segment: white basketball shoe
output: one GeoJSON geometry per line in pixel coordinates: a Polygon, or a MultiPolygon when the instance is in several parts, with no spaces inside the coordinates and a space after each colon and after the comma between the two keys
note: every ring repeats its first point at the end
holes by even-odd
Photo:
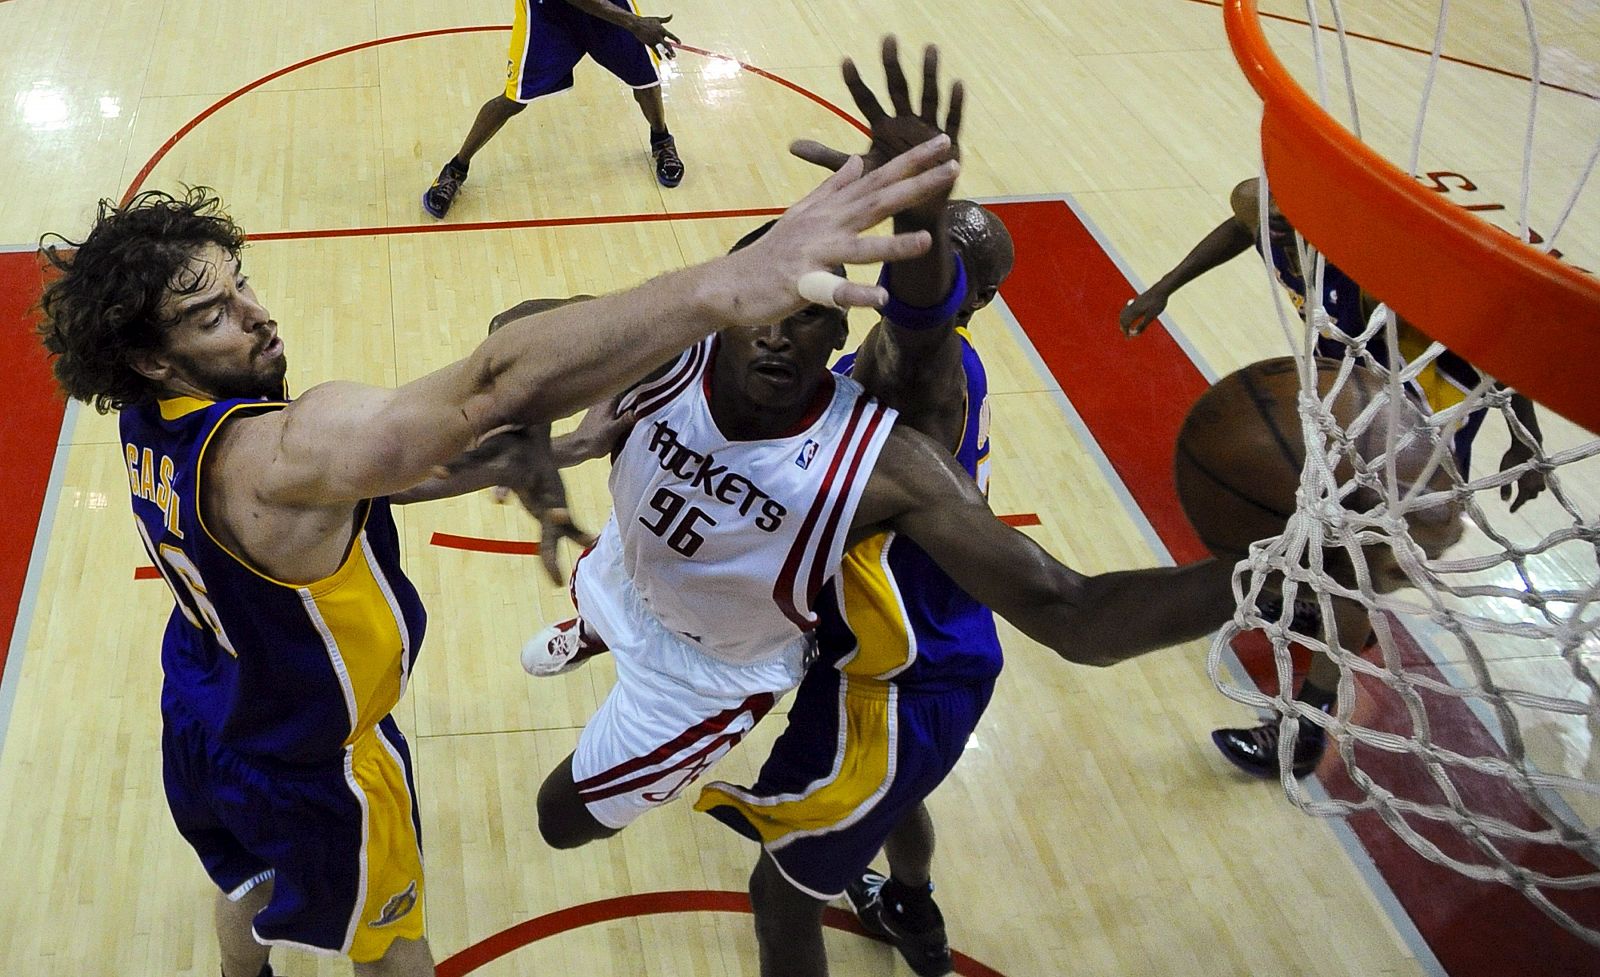
{"type": "Polygon", "coordinates": [[[604,643],[586,632],[580,618],[573,618],[547,626],[530,638],[521,649],[521,665],[528,674],[538,677],[551,677],[575,670],[595,655],[608,650],[604,643]]]}

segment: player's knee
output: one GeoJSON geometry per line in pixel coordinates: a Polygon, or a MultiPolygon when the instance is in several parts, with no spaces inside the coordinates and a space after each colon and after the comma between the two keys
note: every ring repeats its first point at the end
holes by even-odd
{"type": "Polygon", "coordinates": [[[558,769],[542,786],[537,799],[538,826],[541,836],[547,844],[556,849],[571,849],[614,835],[617,831],[603,825],[594,818],[578,796],[569,776],[563,777],[558,769]]]}

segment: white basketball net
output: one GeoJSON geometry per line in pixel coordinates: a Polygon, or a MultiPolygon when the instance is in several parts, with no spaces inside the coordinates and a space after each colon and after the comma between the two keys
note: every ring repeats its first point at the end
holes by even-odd
{"type": "MultiPolygon", "coordinates": [[[[1511,885],[1573,933],[1600,946],[1600,913],[1570,911],[1585,901],[1593,908],[1600,880],[1600,439],[1542,411],[1543,445],[1512,410],[1511,395],[1485,376],[1457,404],[1408,422],[1419,399],[1405,388],[1432,367],[1445,348],[1436,343],[1404,358],[1393,316],[1381,307],[1355,336],[1335,329],[1321,300],[1325,260],[1299,241],[1308,298],[1302,315],[1279,300],[1280,320],[1302,364],[1300,410],[1306,454],[1297,511],[1282,536],[1255,544],[1234,575],[1239,610],[1211,647],[1210,675],[1229,698],[1281,717],[1279,761],[1283,786],[1292,802],[1313,815],[1343,817],[1371,811],[1420,854],[1473,878],[1511,885]],[[1333,799],[1312,798],[1290,772],[1300,722],[1322,726],[1352,786],[1331,787],[1333,799]],[[1337,709],[1331,716],[1293,699],[1292,643],[1333,656],[1341,669],[1337,709]],[[1267,635],[1282,692],[1272,697],[1234,683],[1222,667],[1236,637],[1254,629],[1267,635]],[[1411,530],[1452,502],[1465,512],[1466,535],[1437,558],[1429,558],[1411,530]],[[1358,366],[1384,377],[1384,390],[1345,428],[1329,408],[1358,366]],[[1332,394],[1319,398],[1313,357],[1317,336],[1341,338],[1346,350],[1332,394]],[[1479,409],[1486,412],[1468,473],[1456,470],[1450,447],[1454,432],[1479,409]],[[1363,654],[1365,634],[1340,634],[1333,607],[1339,597],[1366,607],[1375,641],[1363,654]],[[1545,473],[1548,489],[1513,515],[1500,492],[1533,469],[1545,473]],[[1394,460],[1409,438],[1428,449],[1428,472],[1403,478],[1394,460]],[[1293,602],[1315,603],[1321,623],[1294,628],[1293,602]],[[1514,443],[1527,447],[1528,460],[1500,472],[1501,455],[1514,443]],[[1381,564],[1392,559],[1407,585],[1385,587],[1381,564]],[[1351,494],[1364,487],[1362,507],[1377,493],[1380,503],[1358,512],[1351,494]],[[1327,568],[1343,559],[1354,566],[1339,582],[1327,568]],[[1259,609],[1281,590],[1284,600],[1270,614],[1259,609]],[[1342,458],[1355,468],[1343,481],[1334,474],[1342,458]],[[1434,469],[1449,473],[1448,482],[1427,481],[1434,469]],[[1527,816],[1507,814],[1521,804],[1527,816]]],[[[1307,3],[1318,94],[1328,108],[1328,74],[1339,72],[1348,90],[1355,78],[1339,2],[1333,0],[1337,58],[1325,54],[1316,5],[1307,3]]],[[[1517,222],[1527,241],[1539,98],[1539,43],[1531,6],[1521,3],[1534,55],[1517,222]]],[[[1422,86],[1410,156],[1398,164],[1417,175],[1428,108],[1444,42],[1448,5],[1442,3],[1433,59],[1422,86]]],[[[1550,248],[1582,194],[1600,152],[1597,140],[1563,207],[1547,215],[1550,248]]],[[[1336,112],[1360,136],[1355,96],[1336,112]]],[[[1260,240],[1269,239],[1264,206],[1260,240]]]]}

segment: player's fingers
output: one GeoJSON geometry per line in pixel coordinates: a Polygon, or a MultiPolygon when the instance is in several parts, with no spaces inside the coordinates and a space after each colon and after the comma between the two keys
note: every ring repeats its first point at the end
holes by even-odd
{"type": "Polygon", "coordinates": [[[923,84],[920,117],[930,125],[937,126],[939,53],[936,45],[925,46],[923,64],[923,84]]]}
{"type": "Polygon", "coordinates": [[[904,153],[899,154],[880,167],[872,170],[845,190],[843,195],[852,201],[875,194],[890,186],[939,169],[942,164],[952,159],[948,137],[941,133],[904,153]]]}
{"type": "Polygon", "coordinates": [[[677,57],[675,48],[664,41],[655,45],[655,50],[658,56],[664,59],[674,59],[677,57]]]}
{"type": "Polygon", "coordinates": [[[801,297],[814,304],[832,308],[841,308],[835,297],[840,287],[848,284],[848,280],[831,272],[816,270],[801,274],[796,283],[797,290],[801,297]]]}
{"type": "Polygon", "coordinates": [[[664,31],[665,36],[671,39],[675,44],[681,44],[681,39],[671,31],[664,31]]]}
{"type": "Polygon", "coordinates": [[[896,115],[912,115],[908,82],[900,64],[897,39],[892,34],[883,38],[881,51],[888,92],[896,115]]]}
{"type": "Polygon", "coordinates": [[[792,155],[809,163],[837,172],[849,158],[848,154],[824,145],[817,141],[808,139],[799,139],[791,143],[789,149],[792,155]]]}
{"type": "Polygon", "coordinates": [[[842,166],[803,198],[788,209],[784,218],[804,213],[829,201],[851,202],[856,192],[855,185],[860,182],[864,172],[864,165],[860,157],[850,156],[842,166]]]}
{"type": "Polygon", "coordinates": [[[940,194],[949,192],[954,185],[960,170],[959,162],[948,160],[939,165],[872,190],[861,203],[856,222],[858,230],[864,230],[893,215],[940,194]]]}
{"type": "Polygon", "coordinates": [[[959,144],[959,133],[962,121],[964,108],[964,86],[961,80],[956,80],[952,86],[948,111],[944,129],[954,144],[959,144]]]}
{"type": "Polygon", "coordinates": [[[931,244],[931,237],[925,230],[892,235],[876,235],[856,238],[841,248],[839,253],[831,257],[844,264],[866,264],[906,260],[926,253],[931,244]]]}
{"type": "Polygon", "coordinates": [[[669,22],[673,19],[673,15],[670,14],[663,17],[656,18],[659,23],[664,24],[669,22]]]}
{"type": "Polygon", "coordinates": [[[867,123],[871,125],[880,119],[884,118],[886,114],[874,93],[863,81],[857,68],[852,60],[847,58],[843,63],[842,68],[845,83],[867,123]]]}
{"type": "Polygon", "coordinates": [[[888,291],[882,287],[850,282],[846,281],[836,292],[834,297],[836,306],[843,308],[882,308],[888,301],[888,291]]]}

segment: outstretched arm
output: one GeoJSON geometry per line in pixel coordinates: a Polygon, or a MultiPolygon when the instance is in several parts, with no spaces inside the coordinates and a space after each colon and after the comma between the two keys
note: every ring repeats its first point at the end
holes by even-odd
{"type": "MultiPolygon", "coordinates": [[[[895,215],[893,227],[897,233],[928,233],[933,243],[925,254],[885,265],[885,280],[893,302],[862,343],[851,375],[872,395],[902,412],[902,421],[943,439],[949,405],[961,405],[964,388],[960,347],[953,335],[954,320],[964,296],[951,294],[957,286],[946,195],[933,196],[895,215]]],[[[843,63],[844,80],[871,132],[871,143],[862,158],[870,171],[943,131],[949,136],[956,154],[965,95],[961,81],[952,84],[944,127],[940,130],[939,50],[931,44],[923,52],[921,96],[914,107],[910,84],[900,63],[896,38],[885,36],[880,50],[891,111],[886,111],[851,59],[843,63]]],[[[836,171],[850,158],[846,154],[809,140],[800,140],[790,147],[795,156],[836,171]]]]}
{"type": "MultiPolygon", "coordinates": [[[[286,409],[251,422],[235,454],[244,469],[259,474],[253,491],[268,504],[316,506],[387,494],[412,486],[500,425],[554,419],[611,395],[710,332],[745,322],[773,321],[807,304],[796,289],[800,277],[841,264],[898,260],[927,249],[927,236],[862,237],[863,231],[930,194],[947,192],[958,169],[942,136],[864,177],[858,163],[846,167],[785,214],[768,234],[749,248],[702,265],[656,278],[637,288],[521,318],[492,334],[469,357],[394,390],[338,382],[314,388],[286,409]]],[[[843,306],[878,306],[887,298],[881,289],[839,281],[832,299],[843,306]]]]}
{"type": "Polygon", "coordinates": [[[1169,272],[1126,305],[1119,315],[1119,324],[1126,337],[1137,336],[1159,317],[1173,293],[1198,277],[1249,250],[1255,241],[1256,228],[1240,211],[1248,208],[1248,201],[1254,200],[1254,179],[1236,187],[1233,196],[1235,214],[1222,222],[1204,238],[1169,272]]]}
{"type": "Polygon", "coordinates": [[[968,475],[932,439],[898,426],[889,438],[868,486],[857,522],[880,521],[911,537],[963,589],[1035,640],[1052,648],[1064,659],[1081,664],[1105,666],[1210,633],[1232,614],[1231,565],[1213,558],[1182,567],[1142,569],[1084,576],[1060,563],[1030,538],[996,519],[968,475]]]}

